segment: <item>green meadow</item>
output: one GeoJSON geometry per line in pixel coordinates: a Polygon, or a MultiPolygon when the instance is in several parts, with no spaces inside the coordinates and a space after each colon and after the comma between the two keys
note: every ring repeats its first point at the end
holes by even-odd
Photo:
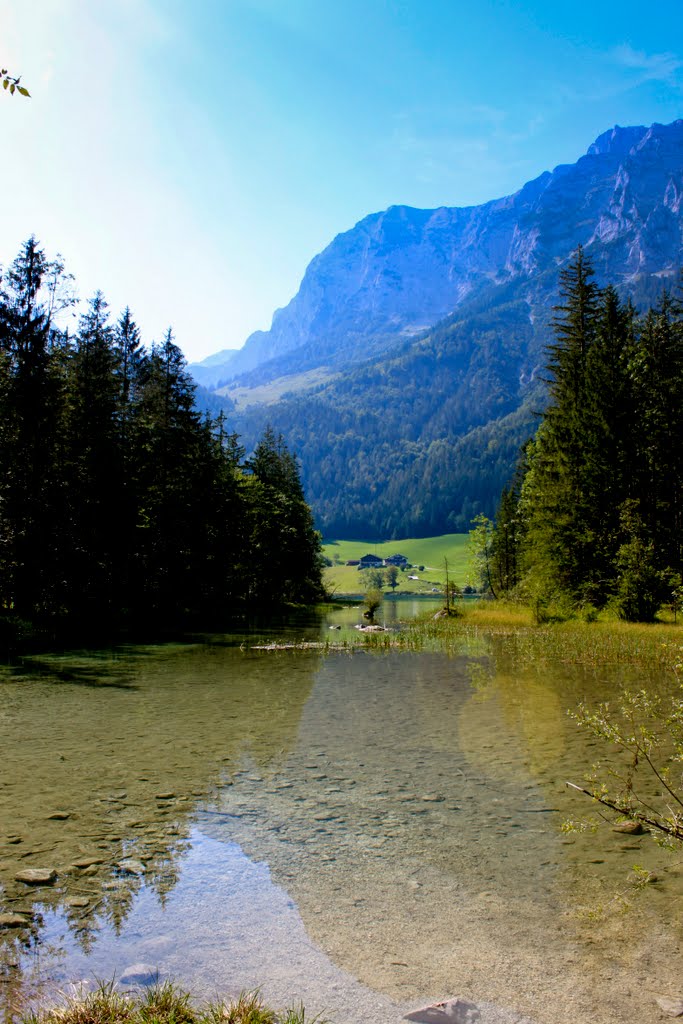
{"type": "Polygon", "coordinates": [[[371,553],[384,558],[394,554],[403,554],[413,566],[424,566],[424,570],[411,569],[405,572],[399,571],[399,583],[394,593],[432,594],[434,588],[441,589],[445,582],[444,559],[448,559],[449,576],[462,588],[466,583],[468,570],[468,534],[453,533],[432,537],[376,542],[360,540],[340,540],[328,541],[323,544],[323,554],[334,562],[334,566],[325,570],[324,581],[331,594],[361,593],[365,590],[364,574],[359,573],[357,566],[346,566],[346,561],[371,553]],[[418,581],[408,579],[409,575],[418,576],[418,581]]]}

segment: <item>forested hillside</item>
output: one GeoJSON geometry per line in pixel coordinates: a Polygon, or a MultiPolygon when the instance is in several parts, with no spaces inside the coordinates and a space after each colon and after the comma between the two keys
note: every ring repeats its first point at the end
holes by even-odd
{"type": "Polygon", "coordinates": [[[492,311],[469,307],[463,319],[454,318],[391,359],[371,362],[319,389],[316,394],[292,397],[272,406],[254,406],[241,413],[227,412],[231,421],[238,422],[248,445],[273,418],[300,458],[307,493],[326,537],[398,537],[468,530],[472,517],[482,511],[493,514],[498,494],[508,479],[520,447],[536,430],[535,412],[544,406],[544,392],[537,377],[539,366],[525,363],[531,327],[528,304],[513,301],[492,311]],[[520,380],[519,364],[527,371],[520,380]]]}
{"type": "Polygon", "coordinates": [[[0,296],[0,604],[5,615],[42,625],[105,629],[148,622],[173,627],[201,616],[205,624],[242,608],[314,600],[321,595],[319,539],[304,498],[294,458],[273,431],[265,432],[248,462],[237,435],[227,432],[223,417],[201,416],[195,405],[195,388],[170,329],[162,341],[145,350],[129,309],[113,324],[102,294],[98,292],[80,315],[74,335],[63,325],[74,304],[70,280],[59,260],[49,260],[32,237],[4,276],[0,296]]]}

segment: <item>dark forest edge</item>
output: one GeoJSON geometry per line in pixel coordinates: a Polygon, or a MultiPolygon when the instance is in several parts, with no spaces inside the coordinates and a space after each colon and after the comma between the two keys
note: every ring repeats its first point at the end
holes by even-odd
{"type": "Polygon", "coordinates": [[[94,294],[72,335],[65,323],[74,317],[73,281],[59,258],[50,260],[32,237],[2,277],[0,297],[0,640],[6,642],[70,635],[86,638],[132,628],[181,629],[200,623],[212,629],[241,612],[315,602],[323,596],[320,540],[303,493],[296,461],[280,437],[268,427],[248,459],[237,435],[226,430],[223,416],[200,415],[195,403],[195,387],[170,328],[162,341],[145,348],[129,308],[113,324],[102,292],[94,294]]]}
{"type": "Polygon", "coordinates": [[[479,515],[472,533],[481,586],[491,594],[520,600],[532,606],[537,623],[578,614],[590,622],[605,608],[627,621],[652,622],[665,604],[677,611],[683,599],[682,529],[683,501],[683,293],[662,293],[660,301],[642,316],[610,286],[596,287],[590,262],[579,248],[575,261],[561,274],[561,304],[555,309],[554,342],[547,348],[549,402],[534,438],[525,445],[514,481],[502,494],[495,522],[479,515]]]}

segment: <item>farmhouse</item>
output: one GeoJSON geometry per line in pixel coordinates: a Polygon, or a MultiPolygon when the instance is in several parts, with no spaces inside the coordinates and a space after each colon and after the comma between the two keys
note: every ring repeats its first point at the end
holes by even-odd
{"type": "Polygon", "coordinates": [[[385,564],[383,559],[373,554],[365,554],[359,561],[359,570],[370,568],[380,568],[385,564]]]}

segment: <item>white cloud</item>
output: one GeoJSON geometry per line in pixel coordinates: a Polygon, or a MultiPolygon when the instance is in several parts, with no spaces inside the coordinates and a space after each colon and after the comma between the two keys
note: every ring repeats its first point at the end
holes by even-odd
{"type": "Polygon", "coordinates": [[[649,54],[635,49],[628,44],[623,44],[612,50],[610,55],[615,63],[636,73],[638,82],[657,81],[676,85],[679,73],[683,67],[683,59],[671,52],[653,53],[649,54]]]}

